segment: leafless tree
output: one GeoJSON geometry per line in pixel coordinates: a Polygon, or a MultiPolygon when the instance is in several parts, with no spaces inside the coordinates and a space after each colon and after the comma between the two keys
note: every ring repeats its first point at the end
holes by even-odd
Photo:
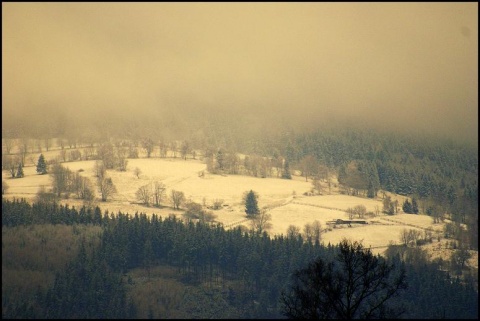
{"type": "Polygon", "coordinates": [[[353,219],[355,214],[355,210],[353,208],[349,207],[345,212],[350,220],[352,220],[353,219]]]}
{"type": "Polygon", "coordinates": [[[49,137],[45,137],[44,139],[44,143],[45,145],[46,151],[49,151],[50,145],[50,139],[49,137]]]}
{"type": "Polygon", "coordinates": [[[254,216],[251,220],[251,228],[253,232],[260,234],[267,230],[268,230],[272,228],[271,219],[271,214],[270,214],[265,210],[267,209],[262,209],[259,214],[254,216]]]}
{"type": "Polygon", "coordinates": [[[111,197],[115,192],[116,194],[116,188],[112,181],[112,179],[108,177],[105,177],[97,179],[97,184],[99,188],[99,190],[101,194],[101,199],[103,202],[107,201],[109,197],[111,197]]]}
{"type": "Polygon", "coordinates": [[[306,155],[300,162],[300,166],[302,173],[303,177],[304,175],[307,182],[308,181],[308,177],[312,175],[313,175],[317,174],[315,173],[318,168],[318,164],[315,158],[311,155],[306,155]]]}
{"type": "Polygon", "coordinates": [[[176,158],[177,156],[177,145],[175,141],[172,141],[170,144],[170,148],[173,154],[173,157],[176,158]]]}
{"type": "Polygon", "coordinates": [[[66,150],[62,148],[60,151],[60,156],[63,161],[63,162],[67,162],[67,152],[66,150]]]}
{"type": "Polygon", "coordinates": [[[81,160],[81,152],[79,150],[73,149],[75,150],[71,150],[69,154],[70,161],[74,161],[81,160]]]}
{"type": "Polygon", "coordinates": [[[105,177],[106,173],[106,166],[105,166],[103,161],[101,160],[96,160],[94,165],[94,169],[95,175],[96,177],[101,179],[101,178],[105,177]]]}
{"type": "Polygon", "coordinates": [[[159,153],[161,158],[165,158],[167,155],[168,145],[162,140],[159,141],[159,153]]]}
{"type": "Polygon", "coordinates": [[[145,150],[147,154],[147,158],[150,158],[151,154],[152,153],[154,148],[154,144],[153,140],[149,138],[144,138],[142,142],[142,146],[145,150]]]}
{"type": "Polygon", "coordinates": [[[316,242],[320,243],[321,237],[321,224],[318,220],[316,220],[311,223],[312,228],[312,232],[313,242],[316,242]]]}
{"type": "Polygon", "coordinates": [[[127,151],[127,150],[122,147],[118,147],[116,151],[116,157],[115,161],[116,167],[119,171],[126,171],[128,160],[126,159],[127,151]]]}
{"type": "Polygon", "coordinates": [[[185,197],[184,193],[180,191],[172,190],[171,193],[171,199],[174,209],[179,209],[181,204],[185,201],[185,197]]]}
{"type": "Polygon", "coordinates": [[[20,162],[20,157],[18,156],[12,156],[2,155],[2,169],[4,170],[6,170],[10,173],[11,177],[11,178],[15,178],[16,171],[20,162]]]}
{"type": "Polygon", "coordinates": [[[315,176],[312,182],[313,190],[314,191],[316,191],[316,194],[322,194],[323,188],[318,177],[319,176],[315,176]]]}
{"type": "Polygon", "coordinates": [[[15,142],[15,140],[11,138],[5,138],[3,139],[6,152],[6,154],[10,154],[13,146],[14,146],[15,142]]]}
{"type": "Polygon", "coordinates": [[[293,225],[289,225],[287,229],[287,237],[290,238],[297,238],[300,234],[300,227],[293,225]]]}
{"type": "Polygon", "coordinates": [[[136,192],[136,194],[137,200],[141,201],[144,205],[149,206],[150,202],[152,198],[152,189],[150,184],[140,186],[136,192]]]}
{"type": "Polygon", "coordinates": [[[35,144],[37,147],[37,152],[40,153],[42,152],[42,140],[40,139],[35,139],[35,144]]]}
{"type": "Polygon", "coordinates": [[[185,160],[187,159],[187,155],[190,151],[190,147],[188,142],[187,141],[183,141],[183,142],[180,149],[181,155],[181,157],[185,160]]]}
{"type": "Polygon", "coordinates": [[[358,215],[358,218],[364,218],[366,213],[366,207],[363,205],[359,205],[355,206],[354,210],[356,215],[358,215]]]}
{"type": "Polygon", "coordinates": [[[165,195],[166,185],[161,182],[155,182],[154,184],[153,193],[153,197],[155,204],[155,206],[159,207],[161,202],[165,195]]]}
{"type": "Polygon", "coordinates": [[[304,236],[307,241],[311,242],[313,237],[313,229],[311,224],[310,223],[306,223],[304,226],[303,231],[304,236]]]}

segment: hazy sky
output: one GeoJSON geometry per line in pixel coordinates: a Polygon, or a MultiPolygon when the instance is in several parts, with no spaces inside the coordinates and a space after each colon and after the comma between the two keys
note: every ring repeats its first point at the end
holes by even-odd
{"type": "Polygon", "coordinates": [[[392,127],[401,125],[448,133],[477,141],[478,123],[478,3],[282,3],[2,3],[2,110],[27,110],[46,106],[87,112],[107,108],[129,111],[188,107],[241,108],[251,112],[258,110],[350,119],[360,117],[373,123],[382,123],[392,127]]]}

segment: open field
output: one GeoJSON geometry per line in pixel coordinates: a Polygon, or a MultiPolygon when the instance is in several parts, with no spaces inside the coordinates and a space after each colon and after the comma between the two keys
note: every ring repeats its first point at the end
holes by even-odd
{"type": "MultiPolygon", "coordinates": [[[[344,237],[363,241],[364,245],[373,247],[375,252],[379,253],[391,242],[398,244],[400,232],[405,228],[422,230],[430,227],[436,230],[443,230],[443,224],[434,224],[431,217],[423,215],[401,214],[389,216],[383,214],[365,219],[369,224],[365,225],[355,224],[350,227],[342,225],[327,230],[327,221],[348,218],[344,211],[349,207],[363,205],[372,212],[383,207],[381,197],[370,199],[339,194],[335,183],[329,195],[304,196],[303,193],[311,190],[311,181],[306,182],[303,177],[294,176],[292,180],[284,180],[276,178],[261,178],[231,175],[225,176],[205,173],[205,177],[199,177],[199,172],[207,170],[205,164],[198,160],[174,158],[141,158],[129,160],[126,172],[109,170],[108,174],[119,191],[107,202],[98,202],[103,211],[107,209],[111,212],[144,212],[148,215],[154,213],[164,216],[174,214],[181,217],[182,211],[174,211],[168,199],[163,200],[164,208],[147,207],[138,203],[134,194],[140,186],[156,181],[161,181],[167,186],[167,197],[173,189],[184,192],[186,198],[208,206],[218,199],[224,200],[222,209],[213,212],[218,216],[216,220],[228,228],[239,225],[250,226],[245,216],[242,200],[243,193],[251,189],[259,194],[259,208],[267,208],[272,217],[270,234],[284,234],[290,224],[301,228],[317,219],[325,230],[321,240],[325,243],[337,243],[344,237]],[[137,167],[142,171],[138,179],[132,171],[137,167]]],[[[8,179],[8,173],[3,171],[3,177],[9,186],[6,197],[24,197],[32,200],[41,185],[51,186],[50,175],[37,175],[34,165],[24,167],[25,177],[20,179],[8,179]]],[[[94,182],[93,160],[62,163],[73,171],[83,169],[81,175],[88,177],[94,182]]],[[[75,199],[63,200],[74,206],[81,206],[81,202],[75,199]]],[[[403,204],[404,196],[392,195],[392,199],[398,199],[399,204],[403,204]]],[[[58,152],[51,151],[49,157],[54,157],[58,152]]],[[[325,191],[329,192],[325,184],[325,191]]]]}

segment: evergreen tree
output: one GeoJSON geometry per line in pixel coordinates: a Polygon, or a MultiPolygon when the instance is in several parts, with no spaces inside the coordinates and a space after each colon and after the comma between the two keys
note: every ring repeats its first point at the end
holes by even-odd
{"type": "Polygon", "coordinates": [[[417,202],[415,198],[412,198],[412,213],[417,214],[418,214],[419,211],[417,202]]]}
{"type": "Polygon", "coordinates": [[[289,167],[289,163],[288,160],[285,159],[284,168],[282,175],[282,178],[285,179],[291,179],[291,175],[289,167]]]}
{"type": "Polygon", "coordinates": [[[404,212],[404,213],[408,213],[409,214],[413,213],[412,206],[412,205],[408,200],[407,198],[403,204],[402,208],[404,212]]]}
{"type": "Polygon", "coordinates": [[[245,211],[248,217],[249,216],[253,216],[260,213],[258,206],[257,199],[258,197],[256,193],[252,190],[251,190],[246,194],[245,199],[245,211]]]}
{"type": "Polygon", "coordinates": [[[23,166],[22,162],[20,162],[18,166],[17,172],[16,174],[16,178],[20,178],[24,177],[23,166]]]}
{"type": "Polygon", "coordinates": [[[42,153],[39,157],[37,165],[37,167],[36,171],[42,175],[47,173],[47,166],[43,155],[42,153]]]}

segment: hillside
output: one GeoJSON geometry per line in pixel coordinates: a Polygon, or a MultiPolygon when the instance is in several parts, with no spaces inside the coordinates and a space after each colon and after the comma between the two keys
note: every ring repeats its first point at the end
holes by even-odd
{"type": "MultiPolygon", "coordinates": [[[[108,174],[117,188],[117,192],[108,202],[97,202],[103,211],[130,213],[143,212],[149,215],[155,213],[165,217],[173,214],[180,218],[183,211],[174,211],[168,198],[164,199],[162,208],[146,207],[138,202],[135,193],[140,186],[159,180],[167,186],[166,195],[169,196],[172,189],[184,192],[187,199],[209,206],[216,200],[223,200],[222,209],[214,211],[217,221],[229,228],[240,225],[250,228],[250,223],[246,218],[242,201],[243,193],[251,189],[259,194],[259,207],[267,209],[272,218],[272,227],[268,231],[270,235],[285,234],[290,225],[298,226],[302,232],[303,226],[316,220],[320,222],[323,230],[321,239],[324,244],[336,244],[345,237],[355,240],[361,240],[365,246],[371,247],[374,253],[382,253],[389,244],[400,244],[400,234],[405,229],[414,229],[422,232],[430,228],[434,233],[434,243],[443,238],[444,223],[433,223],[432,217],[424,215],[403,214],[400,205],[398,214],[392,216],[381,213],[382,199],[380,195],[373,199],[340,194],[337,181],[333,178],[330,192],[324,181],[324,195],[306,196],[302,194],[311,190],[311,179],[307,183],[303,177],[295,176],[290,180],[274,178],[260,178],[236,175],[215,175],[207,173],[201,178],[198,174],[202,171],[206,172],[206,165],[200,160],[173,158],[139,158],[129,160],[126,173],[108,169],[108,174]],[[370,213],[380,210],[379,215],[369,216],[364,220],[369,224],[337,225],[326,225],[329,221],[348,218],[345,209],[363,204],[370,213]],[[138,167],[142,172],[138,179],[134,174],[133,170],[138,167]]],[[[24,167],[25,178],[17,179],[9,179],[7,173],[3,171],[3,177],[10,187],[4,197],[33,199],[41,185],[51,186],[50,175],[37,175],[34,165],[24,167]]],[[[83,169],[81,175],[89,178],[94,182],[94,161],[79,161],[62,163],[74,172],[83,169]]],[[[61,201],[77,207],[83,206],[79,200],[73,198],[61,201]]],[[[406,197],[388,193],[392,198],[402,204],[406,197]]],[[[58,151],[51,151],[45,154],[47,159],[58,156],[58,151]]],[[[445,260],[451,254],[451,250],[444,250],[445,260]]],[[[476,254],[470,259],[469,263],[478,266],[474,258],[476,254]]]]}

